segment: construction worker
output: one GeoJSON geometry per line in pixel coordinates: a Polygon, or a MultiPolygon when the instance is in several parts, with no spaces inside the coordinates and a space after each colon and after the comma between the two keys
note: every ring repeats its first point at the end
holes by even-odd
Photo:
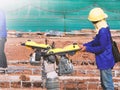
{"type": "Polygon", "coordinates": [[[100,70],[100,75],[101,85],[103,89],[104,90],[114,90],[114,86],[112,78],[112,71],[111,71],[114,66],[115,63],[114,58],[112,52],[112,46],[110,37],[111,37],[109,25],[107,24],[106,19],[108,17],[106,13],[104,13],[104,12],[101,8],[97,7],[95,8],[93,8],[90,12],[88,16],[88,20],[92,22],[94,26],[96,31],[96,35],[94,39],[92,41],[85,43],[79,47],[83,48],[82,49],[82,51],[90,52],[95,54],[97,68],[100,70]]]}
{"type": "MultiPolygon", "coordinates": [[[[0,68],[7,68],[7,63],[6,56],[4,51],[6,39],[7,35],[6,26],[6,20],[4,12],[1,10],[0,11],[0,68]]],[[[4,73],[4,70],[3,71],[4,73]]]]}

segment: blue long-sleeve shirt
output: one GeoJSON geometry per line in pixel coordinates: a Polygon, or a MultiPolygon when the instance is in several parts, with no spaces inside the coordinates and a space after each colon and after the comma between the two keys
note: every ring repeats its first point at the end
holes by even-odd
{"type": "Polygon", "coordinates": [[[101,28],[99,31],[99,32],[94,39],[95,40],[93,40],[90,42],[84,44],[84,46],[86,46],[87,53],[88,52],[90,52],[95,54],[96,62],[98,69],[102,69],[101,70],[112,68],[114,65],[115,64],[114,59],[112,52],[112,48],[111,39],[110,40],[111,35],[109,29],[109,27],[105,28],[101,28]]]}
{"type": "Polygon", "coordinates": [[[6,38],[7,36],[6,23],[6,19],[5,14],[1,9],[0,11],[0,38],[6,38]]]}

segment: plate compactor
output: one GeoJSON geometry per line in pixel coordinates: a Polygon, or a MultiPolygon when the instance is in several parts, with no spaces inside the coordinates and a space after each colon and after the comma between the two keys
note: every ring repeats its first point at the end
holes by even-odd
{"type": "Polygon", "coordinates": [[[35,52],[30,55],[30,61],[31,65],[40,65],[41,63],[41,70],[42,74],[43,86],[47,88],[47,90],[60,90],[59,87],[60,89],[59,85],[59,81],[58,77],[61,75],[70,74],[74,72],[73,64],[72,63],[67,56],[67,54],[69,55],[73,55],[78,51],[80,51],[80,48],[77,43],[74,43],[63,48],[55,48],[54,42],[53,41],[52,45],[47,44],[47,40],[46,39],[46,44],[40,44],[30,40],[26,41],[26,42],[21,44],[21,45],[32,48],[34,51],[35,52]]]}

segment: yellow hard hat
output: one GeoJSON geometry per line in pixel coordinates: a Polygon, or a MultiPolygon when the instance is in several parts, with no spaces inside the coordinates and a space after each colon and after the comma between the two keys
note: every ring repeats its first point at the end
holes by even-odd
{"type": "Polygon", "coordinates": [[[109,16],[105,13],[104,12],[101,8],[93,8],[90,12],[88,18],[88,20],[95,22],[93,21],[99,21],[104,19],[108,17],[109,16]]]}

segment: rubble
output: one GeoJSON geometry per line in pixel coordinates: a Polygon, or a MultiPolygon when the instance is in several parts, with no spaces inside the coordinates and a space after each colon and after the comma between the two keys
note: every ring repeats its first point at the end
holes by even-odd
{"type": "MultiPolygon", "coordinates": [[[[15,32],[12,32],[10,37],[8,34],[8,36],[5,49],[6,54],[8,63],[8,72],[4,74],[0,74],[1,79],[2,78],[4,77],[7,79],[1,80],[0,85],[1,88],[18,88],[14,90],[16,90],[20,88],[27,90],[27,88],[31,88],[35,90],[39,89],[44,90],[42,86],[41,78],[40,74],[40,66],[31,66],[29,62],[29,55],[33,52],[32,49],[31,49],[21,46],[21,42],[24,42],[28,40],[32,40],[39,43],[45,43],[45,39],[47,39],[49,44],[51,44],[54,40],[56,48],[57,47],[59,47],[61,48],[72,43],[76,42],[80,45],[93,39],[94,35],[94,33],[89,35],[81,35],[71,36],[67,35],[62,37],[56,37],[52,36],[48,37],[40,33],[26,33],[21,35],[23,36],[18,37],[14,36],[16,35],[15,32]],[[24,76],[25,78],[25,79],[23,78],[19,79],[20,76],[24,76]],[[26,80],[26,77],[28,77],[30,78],[26,80]],[[9,81],[4,81],[4,80],[8,80],[9,81]],[[11,79],[9,78],[10,76],[11,78],[11,79]]],[[[72,61],[74,65],[75,70],[73,74],[71,75],[60,77],[61,78],[60,82],[61,88],[61,90],[88,90],[92,89],[97,90],[101,90],[100,87],[101,89],[99,78],[99,72],[96,67],[94,55],[90,53],[79,52],[72,56],[68,56],[72,61]]],[[[120,74],[119,69],[119,64],[120,63],[116,64],[114,70],[113,68],[113,73],[115,84],[116,90],[117,90],[120,84],[119,81],[120,74]]],[[[116,41],[119,48],[120,50],[120,42],[118,33],[112,32],[113,34],[113,38],[116,41]]],[[[82,31],[80,32],[84,33],[86,32],[82,31]]]]}

